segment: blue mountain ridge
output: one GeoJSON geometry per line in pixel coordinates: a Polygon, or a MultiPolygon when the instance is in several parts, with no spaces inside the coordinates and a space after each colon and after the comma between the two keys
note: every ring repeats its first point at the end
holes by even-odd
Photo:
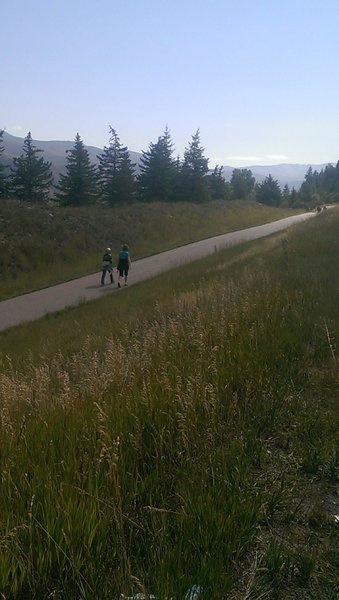
{"type": "MultiPolygon", "coordinates": [[[[299,189],[310,166],[315,170],[320,171],[325,168],[328,163],[320,164],[301,164],[297,163],[285,164],[273,165],[251,165],[242,167],[244,169],[250,169],[257,182],[260,183],[270,174],[274,179],[278,181],[281,187],[287,185],[291,188],[299,189]]],[[[60,173],[64,173],[66,162],[66,151],[72,149],[74,145],[74,141],[64,141],[60,140],[46,141],[35,140],[33,137],[33,144],[44,152],[42,155],[45,160],[51,162],[54,179],[58,180],[60,173]]],[[[4,132],[3,140],[4,146],[4,151],[0,157],[1,163],[10,166],[13,158],[21,155],[23,146],[24,139],[4,132]]],[[[94,164],[98,163],[97,155],[102,153],[103,149],[98,147],[85,145],[94,164]]],[[[142,155],[141,152],[130,151],[130,155],[132,162],[136,164],[136,173],[138,173],[138,166],[142,155]]],[[[224,166],[222,172],[226,181],[230,181],[234,168],[240,168],[240,167],[224,166]]]]}

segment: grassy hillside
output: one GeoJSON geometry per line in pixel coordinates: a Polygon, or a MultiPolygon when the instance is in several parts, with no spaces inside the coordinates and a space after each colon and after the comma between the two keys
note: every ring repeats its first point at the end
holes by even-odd
{"type": "Polygon", "coordinates": [[[337,599],[339,561],[335,515],[339,514],[338,489],[339,461],[338,360],[339,214],[334,210],[273,237],[234,248],[106,298],[0,334],[3,372],[0,376],[1,456],[0,507],[0,588],[5,598],[109,599],[140,593],[153,593],[156,597],[182,599],[191,584],[202,586],[202,600],[337,599]]]}
{"type": "Polygon", "coordinates": [[[274,220],[291,213],[290,211],[261,206],[255,203],[229,202],[217,202],[201,205],[184,203],[172,204],[137,204],[115,209],[101,207],[61,208],[52,204],[48,207],[31,206],[11,200],[0,202],[0,299],[99,270],[101,266],[101,257],[106,247],[111,246],[116,256],[122,242],[129,242],[133,258],[144,256],[179,245],[221,233],[274,220]]]}

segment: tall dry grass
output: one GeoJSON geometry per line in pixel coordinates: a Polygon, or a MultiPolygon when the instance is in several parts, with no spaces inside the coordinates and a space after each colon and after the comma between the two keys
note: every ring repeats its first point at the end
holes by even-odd
{"type": "MultiPolygon", "coordinates": [[[[96,351],[90,339],[69,358],[60,351],[50,362],[28,365],[23,373],[13,368],[0,375],[1,423],[1,463],[0,588],[4,598],[119,598],[119,594],[154,593],[160,598],[182,598],[190,584],[199,584],[209,600],[231,597],[239,566],[261,537],[263,547],[258,572],[265,571],[265,582],[253,575],[252,589],[266,589],[271,596],[279,594],[282,575],[286,586],[307,587],[314,575],[313,588],[334,599],[334,577],[324,573],[323,566],[312,560],[315,541],[309,540],[304,560],[298,562],[295,555],[273,542],[264,546],[275,513],[286,508],[298,487],[296,477],[311,473],[327,478],[336,476],[338,465],[338,430],[324,392],[334,394],[339,384],[334,342],[337,338],[336,303],[328,297],[339,281],[327,280],[336,271],[334,255],[324,271],[323,253],[330,243],[332,252],[339,253],[336,237],[337,219],[302,226],[299,240],[291,234],[288,250],[278,242],[270,245],[270,252],[248,262],[232,279],[222,271],[227,252],[210,268],[209,277],[174,297],[165,310],[159,303],[151,319],[106,339],[96,351]],[[285,570],[287,554],[291,566],[285,570]]],[[[290,520],[296,518],[291,507],[290,520]]],[[[330,541],[332,528],[326,535],[330,541]]]]}

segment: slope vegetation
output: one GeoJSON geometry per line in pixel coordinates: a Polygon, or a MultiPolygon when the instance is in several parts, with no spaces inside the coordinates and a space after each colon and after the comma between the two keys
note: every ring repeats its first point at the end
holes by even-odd
{"type": "Polygon", "coordinates": [[[154,594],[156,598],[182,598],[193,584],[202,587],[204,599],[335,599],[338,588],[338,556],[337,539],[339,444],[338,411],[338,358],[336,352],[339,335],[338,306],[339,217],[334,210],[296,227],[293,231],[231,249],[108,298],[5,333],[0,339],[7,346],[0,378],[1,420],[0,543],[0,588],[5,598],[119,598],[123,595],[154,594]]]}
{"type": "Polygon", "coordinates": [[[278,219],[291,213],[291,211],[274,209],[253,203],[231,202],[214,202],[202,205],[185,203],[169,204],[135,204],[111,209],[102,207],[63,208],[53,204],[43,207],[12,201],[0,202],[0,298],[10,296],[100,270],[102,253],[109,245],[117,255],[121,242],[130,243],[133,259],[206,237],[278,219]]]}

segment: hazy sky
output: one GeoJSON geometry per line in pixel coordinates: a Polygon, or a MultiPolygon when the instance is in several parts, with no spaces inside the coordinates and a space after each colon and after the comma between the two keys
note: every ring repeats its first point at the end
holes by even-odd
{"type": "Polygon", "coordinates": [[[155,142],[168,124],[175,146],[175,153],[182,155],[195,131],[200,127],[201,141],[211,165],[217,164],[239,166],[288,162],[321,163],[339,160],[339,0],[21,0],[0,0],[1,44],[0,128],[23,138],[30,130],[34,140],[73,140],[77,131],[87,145],[103,146],[108,144],[108,125],[115,128],[123,144],[135,151],[146,150],[151,141],[155,142]]]}

